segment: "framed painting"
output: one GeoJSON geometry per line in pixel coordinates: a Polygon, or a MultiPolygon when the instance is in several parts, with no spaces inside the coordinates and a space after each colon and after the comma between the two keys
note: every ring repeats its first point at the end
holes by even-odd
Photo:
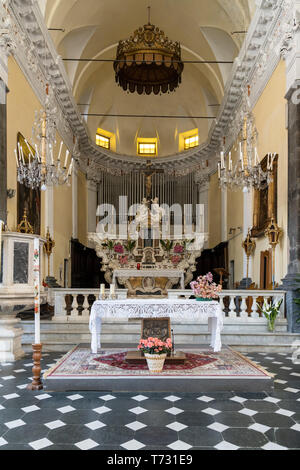
{"type": "MultiPolygon", "coordinates": [[[[253,221],[253,225],[251,233],[253,237],[259,237],[264,236],[264,232],[272,217],[274,217],[277,221],[277,189],[278,167],[278,155],[276,155],[273,164],[273,172],[272,180],[268,186],[264,189],[260,190],[254,190],[254,200],[253,221]]],[[[260,164],[264,172],[267,168],[267,160],[268,156],[266,155],[260,164]]]]}
{"type": "Polygon", "coordinates": [[[171,337],[171,333],[170,318],[166,317],[167,318],[142,318],[141,335],[141,339],[146,339],[149,337],[153,337],[161,339],[162,341],[166,341],[166,339],[171,337]]]}

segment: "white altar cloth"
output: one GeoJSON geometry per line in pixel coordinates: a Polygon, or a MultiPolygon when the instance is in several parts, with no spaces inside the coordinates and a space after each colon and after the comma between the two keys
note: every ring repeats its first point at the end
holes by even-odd
{"type": "Polygon", "coordinates": [[[210,345],[216,353],[221,350],[221,331],[223,327],[223,316],[220,304],[216,301],[204,301],[202,302],[191,299],[126,299],[124,300],[99,300],[94,302],[92,306],[89,324],[89,328],[92,336],[91,343],[91,347],[92,353],[97,353],[97,349],[101,347],[100,334],[101,336],[101,320],[105,318],[114,319],[122,319],[159,318],[168,317],[172,320],[193,320],[206,319],[211,333],[211,341],[210,345]]]}
{"type": "Polygon", "coordinates": [[[115,284],[117,278],[121,278],[140,277],[159,277],[176,278],[180,279],[181,290],[185,288],[184,281],[184,270],[172,269],[157,268],[139,269],[141,270],[135,269],[124,268],[122,269],[118,269],[114,270],[113,275],[112,283],[115,284]]]}

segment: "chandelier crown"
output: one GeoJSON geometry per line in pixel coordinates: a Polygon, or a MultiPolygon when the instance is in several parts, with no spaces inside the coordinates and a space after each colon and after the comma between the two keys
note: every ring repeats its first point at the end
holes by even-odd
{"type": "Polygon", "coordinates": [[[146,25],[140,27],[127,39],[119,41],[114,68],[116,75],[116,82],[126,91],[149,94],[152,92],[157,95],[160,92],[164,93],[175,90],[181,82],[181,76],[184,66],[181,60],[181,49],[179,41],[170,41],[165,33],[149,21],[146,25]]]}

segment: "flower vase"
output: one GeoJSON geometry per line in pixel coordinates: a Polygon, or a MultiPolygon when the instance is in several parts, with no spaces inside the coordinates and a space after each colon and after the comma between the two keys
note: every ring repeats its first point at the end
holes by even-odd
{"type": "Polygon", "coordinates": [[[167,355],[166,353],[162,354],[154,354],[144,353],[144,355],[146,359],[148,367],[150,373],[154,373],[153,374],[162,372],[165,360],[167,355]]]}
{"type": "Polygon", "coordinates": [[[274,332],[275,330],[275,319],[271,320],[273,319],[268,319],[267,326],[268,324],[268,331],[270,332],[274,332]]]}

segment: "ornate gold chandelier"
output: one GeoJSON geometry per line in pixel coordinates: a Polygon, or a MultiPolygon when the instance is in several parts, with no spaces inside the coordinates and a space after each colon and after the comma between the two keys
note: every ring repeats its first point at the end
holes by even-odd
{"type": "Polygon", "coordinates": [[[132,93],[136,91],[139,95],[144,93],[148,95],[152,93],[157,94],[173,91],[178,87],[181,82],[181,76],[184,66],[181,60],[181,52],[180,43],[169,40],[165,33],[157,27],[150,23],[150,12],[149,19],[147,24],[135,31],[129,39],[119,41],[116,58],[114,62],[114,66],[116,82],[126,91],[127,90],[132,93]]]}

